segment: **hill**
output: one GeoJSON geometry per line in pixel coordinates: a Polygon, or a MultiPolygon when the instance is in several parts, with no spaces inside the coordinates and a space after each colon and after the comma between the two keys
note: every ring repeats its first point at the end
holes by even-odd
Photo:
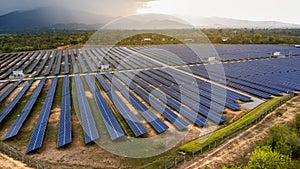
{"type": "Polygon", "coordinates": [[[289,28],[291,29],[300,28],[300,25],[274,21],[257,21],[243,20],[227,18],[215,17],[206,17],[208,18],[203,18],[195,21],[198,28],[237,28],[239,29],[244,28],[263,29],[278,29],[289,28]]]}
{"type": "Polygon", "coordinates": [[[87,29],[89,24],[90,25],[96,24],[103,25],[114,18],[102,15],[98,15],[82,11],[74,10],[58,7],[47,7],[41,8],[31,10],[23,11],[16,11],[0,16],[0,31],[21,31],[40,30],[51,29],[56,28],[63,29],[67,28],[72,30],[77,29],[87,29]]]}

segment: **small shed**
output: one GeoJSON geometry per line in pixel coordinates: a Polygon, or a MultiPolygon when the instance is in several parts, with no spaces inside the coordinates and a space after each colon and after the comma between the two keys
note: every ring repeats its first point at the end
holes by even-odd
{"type": "Polygon", "coordinates": [[[25,77],[25,76],[22,70],[18,71],[14,71],[13,70],[12,75],[9,76],[10,79],[21,79],[25,77]]]}
{"type": "Polygon", "coordinates": [[[100,71],[107,71],[111,70],[111,69],[110,65],[100,65],[100,71]]]}

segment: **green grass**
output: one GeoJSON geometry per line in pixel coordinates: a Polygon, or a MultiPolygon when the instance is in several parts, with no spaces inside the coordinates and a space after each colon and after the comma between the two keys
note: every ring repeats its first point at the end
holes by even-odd
{"type": "Polygon", "coordinates": [[[244,128],[248,125],[254,122],[266,112],[271,106],[275,105],[281,101],[286,99],[290,96],[288,95],[286,96],[281,97],[277,98],[274,98],[260,105],[242,117],[238,120],[219,130],[218,130],[210,135],[208,135],[192,141],[180,147],[179,146],[179,150],[190,154],[195,153],[201,151],[201,149],[205,150],[206,147],[210,144],[214,143],[214,142],[231,135],[236,132],[244,128]]]}

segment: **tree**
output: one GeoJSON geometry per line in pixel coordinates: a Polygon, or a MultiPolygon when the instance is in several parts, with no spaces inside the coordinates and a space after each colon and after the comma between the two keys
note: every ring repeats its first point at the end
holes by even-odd
{"type": "Polygon", "coordinates": [[[298,134],[300,134],[300,114],[297,114],[296,117],[295,123],[295,127],[297,131],[298,134]]]}
{"type": "Polygon", "coordinates": [[[262,35],[259,33],[255,33],[254,36],[254,41],[257,43],[261,43],[262,35]]]}
{"type": "Polygon", "coordinates": [[[272,147],[270,146],[259,146],[255,148],[254,152],[253,152],[249,162],[245,168],[248,169],[291,169],[295,168],[295,166],[292,161],[292,160],[289,156],[283,155],[275,151],[272,151],[272,147]]]}

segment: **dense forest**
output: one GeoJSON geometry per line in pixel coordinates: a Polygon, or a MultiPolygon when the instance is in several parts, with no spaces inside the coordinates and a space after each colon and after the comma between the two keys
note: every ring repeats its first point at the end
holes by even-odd
{"type": "MultiPolygon", "coordinates": [[[[166,44],[172,44],[185,43],[187,39],[191,43],[202,43],[203,34],[207,36],[210,42],[214,44],[286,44],[291,45],[296,44],[300,44],[300,29],[260,29],[262,30],[254,29],[215,29],[193,30],[186,29],[188,30],[165,30],[161,31],[155,30],[150,32],[153,34],[143,34],[138,31],[104,31],[100,33],[102,41],[101,44],[108,45],[114,44],[123,45],[143,45],[166,44]],[[118,41],[121,38],[126,36],[126,40],[118,41]],[[134,38],[127,36],[137,34],[134,38]],[[163,37],[158,35],[163,34],[163,37]]],[[[39,32],[29,33],[7,34],[0,34],[0,52],[26,51],[30,50],[47,49],[52,49],[61,46],[71,46],[79,44],[80,45],[85,44],[95,32],[91,31],[60,31],[58,32],[39,32]]]]}

